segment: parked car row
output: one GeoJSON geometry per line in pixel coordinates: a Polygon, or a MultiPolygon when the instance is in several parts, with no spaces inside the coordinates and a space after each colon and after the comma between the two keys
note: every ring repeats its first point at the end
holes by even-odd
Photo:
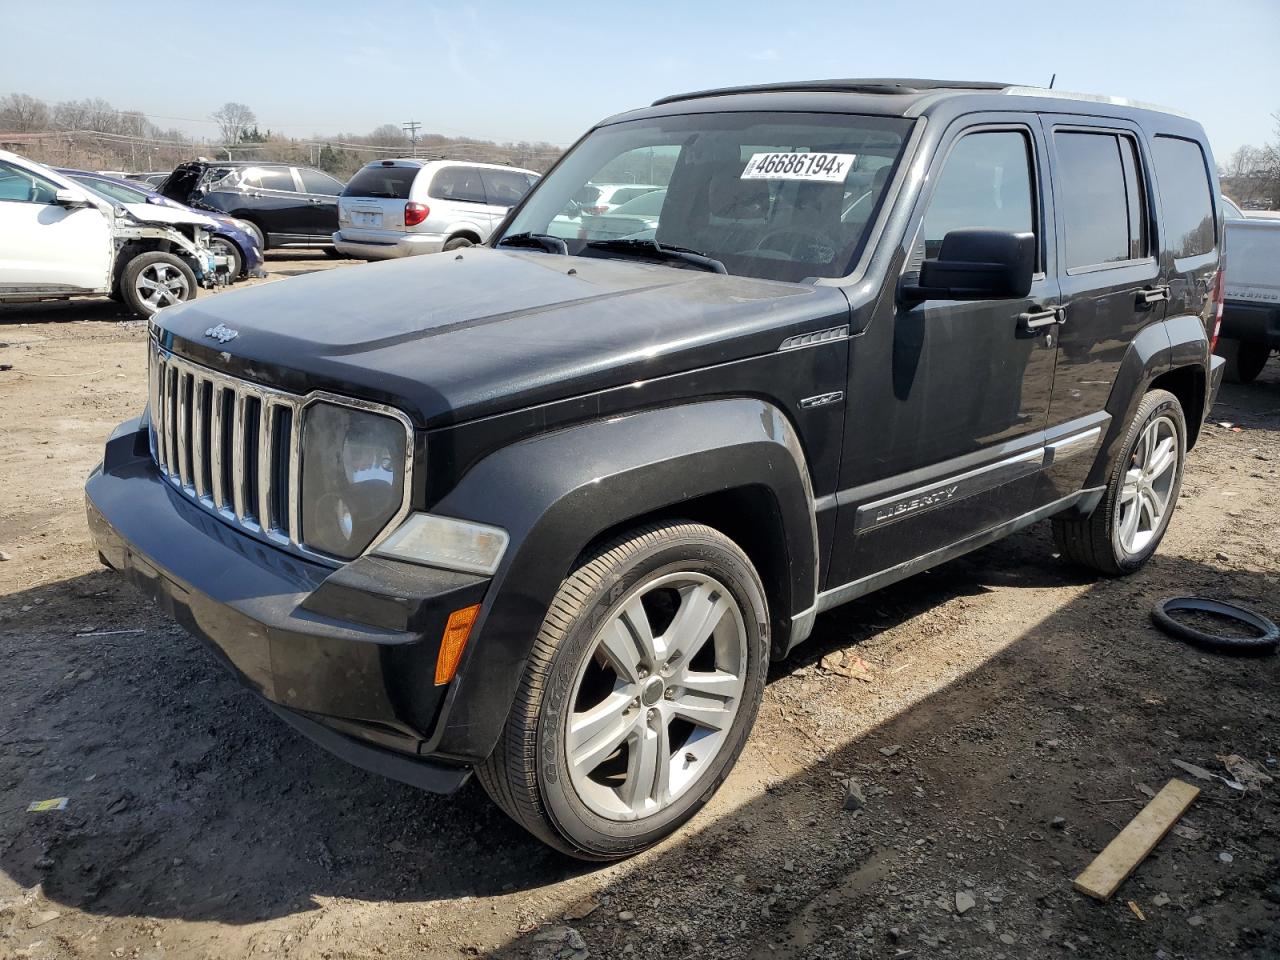
{"type": "Polygon", "coordinates": [[[228,226],[187,207],[152,203],[132,195],[112,195],[103,189],[104,177],[90,184],[6,151],[0,151],[0,302],[60,299],[85,295],[109,295],[125,303],[140,316],[152,316],[158,309],[193,298],[199,289],[227,282],[234,263],[212,245],[215,236],[227,236],[228,226]]]}

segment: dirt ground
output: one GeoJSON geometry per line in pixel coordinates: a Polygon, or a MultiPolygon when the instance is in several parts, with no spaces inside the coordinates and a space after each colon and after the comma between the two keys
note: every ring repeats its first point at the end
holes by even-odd
{"type": "MultiPolygon", "coordinates": [[[[1280,619],[1280,360],[1252,387],[1226,387],[1189,465],[1182,498],[1162,550],[1142,573],[1122,581],[1095,580],[1058,560],[1044,525],[822,617],[812,641],[773,670],[760,720],[736,772],[704,813],[654,852],[608,867],[578,865],[546,850],[497,813],[474,782],[454,797],[434,797],[346,766],[301,738],[230,678],[205,650],[98,563],[85,529],[81,486],[112,426],[144,406],[144,328],[107,300],[0,309],[0,425],[0,803],[0,958],[193,957],[386,958],[461,957],[985,957],[1211,958],[1280,956],[1280,734],[1277,661],[1209,655],[1163,636],[1148,620],[1152,603],[1171,594],[1201,594],[1240,601],[1280,619]],[[1244,795],[1213,779],[1180,823],[1106,905],[1074,893],[1070,881],[1163,784],[1184,774],[1175,759],[1219,772],[1234,753],[1277,778],[1244,795]],[[842,809],[849,776],[867,799],[860,812],[842,809]],[[66,796],[65,810],[28,813],[29,802],[66,796]]],[[[271,256],[271,278],[345,265],[306,255],[271,256]]]]}

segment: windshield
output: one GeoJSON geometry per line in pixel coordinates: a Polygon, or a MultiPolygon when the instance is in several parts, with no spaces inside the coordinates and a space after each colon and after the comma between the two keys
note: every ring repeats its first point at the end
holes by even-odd
{"type": "MultiPolygon", "coordinates": [[[[625,258],[633,252],[618,247],[617,222],[597,216],[600,185],[624,183],[651,185],[645,212],[656,225],[637,223],[634,239],[692,251],[723,264],[729,274],[790,281],[847,275],[861,254],[912,122],[904,118],[812,113],[723,113],[685,115],[624,122],[595,129],[540,182],[502,235],[547,234],[564,240],[570,255],[625,258]]],[[[634,255],[645,254],[638,243],[634,255]]]]}
{"type": "Polygon", "coordinates": [[[77,176],[72,178],[77,182],[106,199],[125,204],[137,204],[146,203],[148,196],[145,192],[94,178],[77,176]]]}

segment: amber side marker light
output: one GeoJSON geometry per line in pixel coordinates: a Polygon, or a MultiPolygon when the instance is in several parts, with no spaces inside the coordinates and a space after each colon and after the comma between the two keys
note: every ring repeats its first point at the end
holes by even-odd
{"type": "Polygon", "coordinates": [[[444,631],[438,656],[435,677],[435,685],[443,685],[451,681],[455,674],[473,626],[480,610],[480,603],[453,611],[450,615],[444,631]]]}

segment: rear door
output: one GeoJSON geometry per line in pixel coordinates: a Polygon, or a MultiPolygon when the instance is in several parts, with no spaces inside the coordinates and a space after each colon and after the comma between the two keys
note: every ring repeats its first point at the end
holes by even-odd
{"type": "Polygon", "coordinates": [[[246,200],[245,208],[249,219],[253,220],[268,234],[267,241],[270,246],[307,240],[309,205],[299,191],[291,169],[287,167],[254,167],[246,170],[241,179],[241,190],[246,200]]]}
{"type": "Polygon", "coordinates": [[[338,197],[343,191],[343,183],[323,172],[312,168],[294,168],[301,188],[301,195],[307,204],[303,211],[305,233],[313,238],[327,243],[332,240],[332,234],[338,229],[338,197]]]}
{"type": "Polygon", "coordinates": [[[1063,324],[1059,327],[1057,369],[1050,406],[1047,441],[1051,456],[1037,497],[1045,503],[1079,490],[1092,466],[1110,418],[1105,410],[1128,346],[1143,327],[1164,318],[1168,292],[1165,273],[1156,252],[1149,156],[1137,126],[1116,119],[1054,115],[1042,118],[1053,159],[1053,194],[1057,220],[1063,324]]]}
{"type": "Polygon", "coordinates": [[[338,203],[339,228],[346,239],[357,242],[390,243],[407,231],[404,222],[405,205],[410,201],[415,181],[422,169],[421,164],[383,161],[373,165],[367,165],[359,170],[346,185],[338,203]]]}
{"type": "Polygon", "coordinates": [[[94,205],[68,209],[54,200],[61,185],[23,166],[0,159],[0,291],[100,291],[109,289],[113,254],[112,229],[108,213],[94,205]]]}

